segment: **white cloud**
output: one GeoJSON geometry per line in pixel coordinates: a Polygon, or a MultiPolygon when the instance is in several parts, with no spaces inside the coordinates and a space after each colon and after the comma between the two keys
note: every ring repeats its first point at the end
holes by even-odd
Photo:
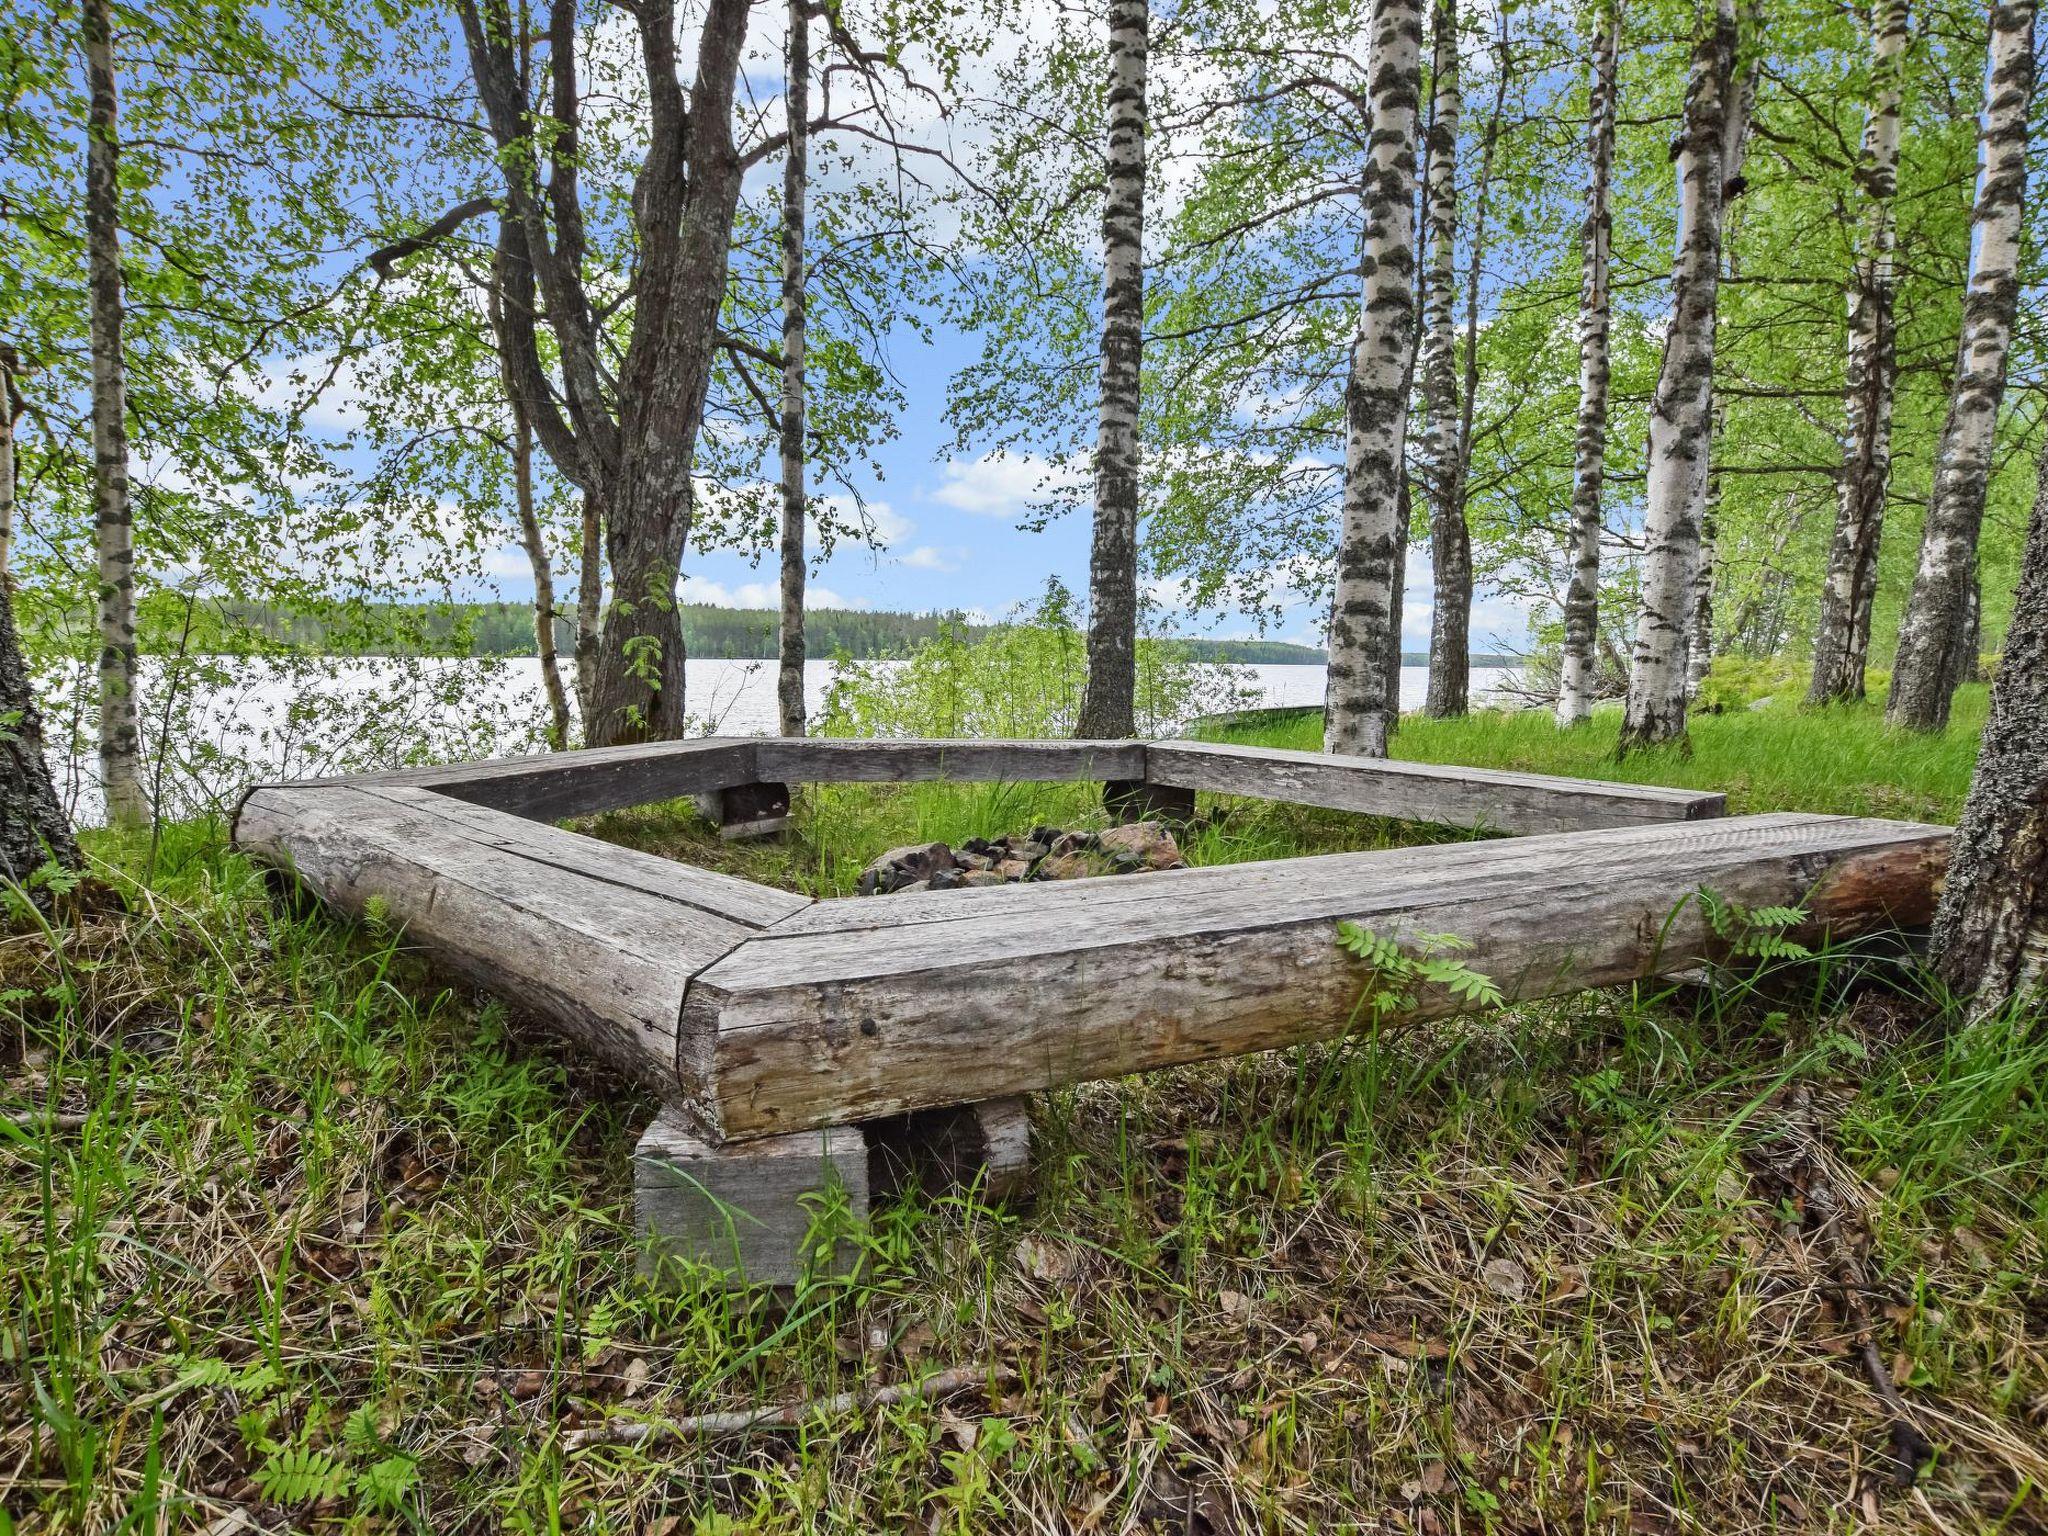
{"type": "Polygon", "coordinates": [[[933,500],[974,515],[1016,520],[1050,498],[1078,487],[1083,477],[1078,467],[1063,465],[1043,456],[989,454],[970,460],[952,460],[945,466],[945,481],[930,495],[933,500]]]}
{"type": "Polygon", "coordinates": [[[967,549],[956,546],[943,548],[927,545],[920,545],[897,557],[897,563],[907,568],[946,573],[952,573],[959,570],[968,553],[967,549]]]}
{"type": "MultiPolygon", "coordinates": [[[[741,583],[735,587],[701,576],[686,576],[678,587],[681,601],[718,607],[759,610],[779,608],[780,600],[778,588],[765,582],[753,581],[741,583]]],[[[865,600],[845,596],[828,587],[807,583],[805,606],[807,610],[821,608],[864,609],[872,605],[865,600]]]]}

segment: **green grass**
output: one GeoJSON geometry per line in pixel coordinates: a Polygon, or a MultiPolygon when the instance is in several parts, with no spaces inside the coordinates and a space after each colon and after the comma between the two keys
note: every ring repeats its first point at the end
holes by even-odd
{"type": "MultiPolygon", "coordinates": [[[[1657,749],[1616,759],[1620,711],[1603,708],[1583,727],[1560,731],[1545,711],[1482,711],[1451,721],[1405,716],[1393,740],[1392,755],[1401,759],[1725,791],[1731,814],[1791,810],[1951,822],[1961,813],[1988,704],[1988,688],[1973,684],[1960,690],[1949,730],[1932,736],[1888,729],[1876,704],[1838,707],[1816,713],[1782,703],[1693,716],[1688,749],[1657,749]]],[[[1276,725],[1231,730],[1227,740],[1313,750],[1321,748],[1321,719],[1304,715],[1276,725]]]]}
{"type": "MultiPolygon", "coordinates": [[[[1708,993],[1648,986],[1033,1098],[1037,1203],[993,1210],[966,1198],[888,1206],[859,1234],[859,1272],[805,1285],[784,1305],[700,1281],[656,1291],[633,1273],[628,1149],[653,1108],[481,995],[443,983],[391,933],[279,904],[212,827],[172,828],[147,886],[144,849],[100,836],[90,846],[128,905],[0,933],[0,1532],[251,1528],[368,1531],[1777,1531],[2019,1532],[2048,1526],[2048,1094],[2048,1035],[2021,1017],[1954,1034],[1836,1005],[1847,956],[1708,993]],[[1888,1359],[1940,1455],[1916,1491],[1895,1489],[1884,1468],[1885,1430],[1804,1209],[1817,1133],[1888,1359]],[[965,1364],[988,1368],[988,1392],[819,1417],[800,1430],[568,1454],[573,1426],[815,1398],[965,1364]]],[[[920,787],[807,795],[799,835],[779,852],[722,850],[735,867],[830,892],[888,843],[1086,819],[1093,790],[920,787]]],[[[1387,840],[1384,823],[1237,807],[1193,848],[1214,861],[1387,840]]],[[[604,829],[708,857],[723,846],[670,811],[603,819],[604,829]]],[[[1791,717],[1700,721],[1694,764],[1795,731],[1791,717]]],[[[1534,752],[1528,724],[1405,725],[1404,751],[1465,736],[1534,752]]],[[[1742,765],[1752,809],[1823,777],[1755,760],[1742,765]]]]}

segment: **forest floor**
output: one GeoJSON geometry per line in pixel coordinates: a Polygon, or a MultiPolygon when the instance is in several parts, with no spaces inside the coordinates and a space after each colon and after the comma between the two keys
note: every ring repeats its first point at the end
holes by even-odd
{"type": "MultiPolygon", "coordinates": [[[[125,898],[0,937],[0,1504],[0,1530],[837,1531],[1977,1532],[2048,1529],[2048,1039],[2032,1020],[1916,1026],[1904,1007],[1839,1007],[1846,978],[1879,960],[1842,954],[1721,988],[1620,988],[1401,1033],[1035,1096],[1036,1201],[996,1210],[966,1198],[888,1206],[859,1234],[859,1272],[802,1286],[786,1303],[701,1283],[658,1292],[633,1272],[629,1151],[652,1103],[587,1069],[496,1001],[442,984],[388,931],[284,907],[212,827],[171,827],[157,849],[94,837],[97,872],[125,898]],[[569,1450],[574,1427],[825,1398],[956,1368],[983,1382],[943,1400],[824,1410],[798,1428],[569,1450]],[[1894,1416],[1870,1386],[1858,1317],[1936,1456],[1912,1487],[1896,1476],[1894,1416]]],[[[1952,816],[1968,777],[1968,722],[1932,745],[1893,739],[1859,712],[1820,720],[1768,711],[1701,719],[1691,760],[1601,761],[1602,729],[1551,742],[1523,720],[1404,725],[1403,754],[1731,787],[1737,811],[1788,807],[1952,816]]],[[[882,847],[1086,818],[1080,789],[921,786],[806,793],[787,843],[735,851],[674,808],[599,819],[595,831],[803,888],[836,893],[882,847]]],[[[1381,843],[1413,831],[1330,813],[1240,806],[1191,844],[1201,862],[1381,843]]]]}

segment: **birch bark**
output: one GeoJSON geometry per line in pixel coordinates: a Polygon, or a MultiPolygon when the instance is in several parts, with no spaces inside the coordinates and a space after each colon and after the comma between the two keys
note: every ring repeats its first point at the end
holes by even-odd
{"type": "Polygon", "coordinates": [[[1961,659],[1999,409],[2003,396],[2018,293],[2017,265],[2022,231],[2028,113],[2035,80],[2034,39],[2036,8],[2033,0],[1993,5],[1988,46],[1988,84],[1979,187],[1972,223],[1975,258],[1965,298],[1956,380],[1935,462],[1934,486],[1909,603],[1901,623],[1886,720],[1896,726],[1931,732],[1946,726],[1954,688],[1965,670],[1961,659]]]}
{"type": "Polygon", "coordinates": [[[779,428],[780,481],[778,678],[777,693],[779,731],[783,736],[801,737],[806,731],[804,611],[806,575],[805,393],[806,275],[805,253],[810,73],[807,0],[789,0],[785,83],[785,112],[788,140],[785,152],[781,243],[782,365],[779,428]]]}
{"type": "Polygon", "coordinates": [[[1836,520],[1822,592],[1808,700],[1812,704],[1864,698],[1870,626],[1891,456],[1890,433],[1897,369],[1895,325],[1894,214],[1900,141],[1903,58],[1908,40],[1908,0],[1875,0],[1872,12],[1871,95],[1855,174],[1865,204],[1860,246],[1848,294],[1844,454],[1836,520]]]}
{"type": "MultiPolygon", "coordinates": [[[[1720,456],[1725,443],[1725,405],[1711,393],[1710,427],[1707,468],[1699,510],[1700,545],[1692,586],[1686,653],[1685,699],[1688,705],[1697,694],[1711,668],[1715,633],[1713,599],[1718,572],[1718,518],[1721,499],[1720,456]]],[[[1742,192],[1745,155],[1761,61],[1755,57],[1736,79],[1723,131],[1723,248],[1729,275],[1737,275],[1734,257],[1729,252],[1734,222],[1727,207],[1742,192]]]]}
{"type": "Polygon", "coordinates": [[[140,729],[136,693],[137,651],[134,587],[134,548],[125,417],[124,299],[119,247],[118,106],[112,51],[112,21],[108,0],[84,0],[81,11],[88,91],[85,218],[89,295],[99,651],[97,667],[99,768],[108,821],[115,826],[134,827],[148,822],[151,808],[142,775],[140,729]]]}
{"type": "Polygon", "coordinates": [[[1605,0],[1595,38],[1589,104],[1588,139],[1589,180],[1582,234],[1581,308],[1579,318],[1579,405],[1574,444],[1572,511],[1573,572],[1563,608],[1564,638],[1557,720],[1562,727],[1584,722],[1590,715],[1598,623],[1598,589],[1609,384],[1611,185],[1615,135],[1619,0],[1605,0]]]}
{"type": "Polygon", "coordinates": [[[2044,451],[2014,608],[1971,787],[1952,845],[1948,873],[1934,925],[1933,948],[1937,972],[1979,1018],[2039,988],[2048,971],[2048,734],[2040,723],[2048,717],[2048,453],[2044,451]]]}
{"type": "Polygon", "coordinates": [[[1105,271],[1093,536],[1091,554],[1087,676],[1076,729],[1083,738],[1105,739],[1134,736],[1137,530],[1139,491],[1138,423],[1143,315],[1142,235],[1144,207],[1148,0],[1110,0],[1107,185],[1103,222],[1105,271]]]}
{"type": "Polygon", "coordinates": [[[1425,713],[1438,717],[1462,714],[1466,711],[1471,570],[1470,539],[1464,516],[1460,397],[1455,345],[1455,249],[1457,218],[1457,154],[1462,104],[1456,0],[1435,0],[1432,13],[1433,102],[1427,139],[1421,296],[1423,323],[1418,366],[1424,416],[1419,455],[1429,501],[1433,596],[1431,641],[1425,713]]]}
{"type": "Polygon", "coordinates": [[[1371,25],[1370,140],[1363,182],[1363,296],[1346,389],[1346,448],[1340,537],[1328,650],[1325,750],[1384,758],[1390,723],[1389,690],[1398,680],[1398,634],[1390,635],[1396,585],[1407,389],[1415,331],[1414,191],[1422,29],[1418,0],[1374,0],[1371,25]]]}
{"type": "Polygon", "coordinates": [[[1621,751],[1683,739],[1685,731],[1686,657],[1693,584],[1700,553],[1700,515],[1710,451],[1714,334],[1721,248],[1725,148],[1737,37],[1733,0],[1721,0],[1693,50],[1679,150],[1680,236],[1674,271],[1674,307],[1651,411],[1646,473],[1645,559],[1631,674],[1620,741],[1621,751]]]}

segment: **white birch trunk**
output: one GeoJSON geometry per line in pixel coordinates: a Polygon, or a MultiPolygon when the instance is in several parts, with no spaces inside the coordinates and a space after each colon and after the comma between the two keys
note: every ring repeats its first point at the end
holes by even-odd
{"type": "Polygon", "coordinates": [[[1088,635],[1088,670],[1076,730],[1085,738],[1108,739],[1135,735],[1139,416],[1143,309],[1142,235],[1144,208],[1148,0],[1110,0],[1107,190],[1103,219],[1105,271],[1088,635]]]}
{"type": "Polygon", "coordinates": [[[1683,739],[1686,719],[1686,660],[1693,588],[1700,552],[1700,521],[1710,450],[1714,335],[1720,260],[1725,148],[1737,31],[1732,0],[1720,0],[1714,18],[1704,29],[1693,53],[1679,148],[1680,236],[1674,270],[1674,306],[1651,412],[1646,472],[1645,558],[1630,681],[1620,742],[1621,750],[1683,739]]]}
{"type": "Polygon", "coordinates": [[[1420,458],[1429,502],[1433,595],[1432,624],[1426,714],[1437,717],[1463,714],[1467,706],[1471,549],[1463,508],[1462,440],[1459,383],[1455,347],[1455,269],[1457,152],[1462,108],[1456,0],[1436,0],[1432,17],[1433,97],[1423,198],[1422,326],[1419,363],[1423,417],[1420,458]]]}
{"type": "Polygon", "coordinates": [[[1363,297],[1346,390],[1346,446],[1340,539],[1329,637],[1325,750],[1384,758],[1390,725],[1389,693],[1398,681],[1398,633],[1390,634],[1400,570],[1397,562],[1407,391],[1415,332],[1414,200],[1422,22],[1418,0],[1372,0],[1370,142],[1363,182],[1363,297]]]}
{"type": "Polygon", "coordinates": [[[798,738],[806,732],[805,663],[806,508],[805,419],[806,263],[805,252],[810,68],[806,0],[789,0],[785,95],[788,140],[784,165],[781,287],[783,330],[779,439],[781,500],[779,538],[778,722],[781,735],[798,738]]]}
{"type": "Polygon", "coordinates": [[[1967,288],[1955,386],[1935,461],[1934,486],[1910,599],[1901,626],[1886,719],[1894,725],[1930,732],[1946,726],[1954,687],[1964,671],[1961,660],[1999,409],[2003,396],[2018,293],[2017,267],[2024,211],[2027,122],[2035,75],[2033,45],[2036,5],[2030,0],[1992,7],[1988,55],[1988,86],[1979,187],[1972,224],[1975,259],[1967,288]]]}
{"type": "Polygon", "coordinates": [[[1582,242],[1581,307],[1579,317],[1579,406],[1575,437],[1572,507],[1572,575],[1564,605],[1564,638],[1557,720],[1562,727],[1584,722],[1590,715],[1598,625],[1598,594],[1609,384],[1611,185],[1615,135],[1619,0],[1606,0],[1595,39],[1589,102],[1588,151],[1590,170],[1582,242]]]}
{"type": "Polygon", "coordinates": [[[1873,0],[1871,95],[1855,177],[1865,201],[1859,251],[1848,294],[1844,454],[1836,521],[1821,598],[1808,701],[1813,704],[1864,698],[1869,636],[1891,456],[1890,435],[1897,367],[1895,329],[1894,214],[1901,129],[1902,61],[1908,38],[1908,0],[1873,0]]]}
{"type": "Polygon", "coordinates": [[[112,52],[112,20],[107,0],[85,0],[81,13],[89,100],[86,142],[86,237],[89,291],[97,576],[99,764],[108,822],[130,828],[148,823],[151,808],[143,781],[136,684],[137,662],[133,529],[125,419],[125,364],[123,350],[123,289],[119,247],[118,112],[112,52]]]}
{"type": "MultiPolygon", "coordinates": [[[[1712,665],[1714,640],[1713,596],[1718,574],[1718,518],[1721,496],[1719,457],[1724,442],[1725,406],[1712,395],[1708,467],[1699,511],[1700,547],[1693,582],[1687,640],[1685,696],[1688,706],[1697,695],[1712,665]]],[[[1735,222],[1727,209],[1742,189],[1746,147],[1761,59],[1754,58],[1736,80],[1723,130],[1723,250],[1730,275],[1736,271],[1731,245],[1735,222]]]]}

